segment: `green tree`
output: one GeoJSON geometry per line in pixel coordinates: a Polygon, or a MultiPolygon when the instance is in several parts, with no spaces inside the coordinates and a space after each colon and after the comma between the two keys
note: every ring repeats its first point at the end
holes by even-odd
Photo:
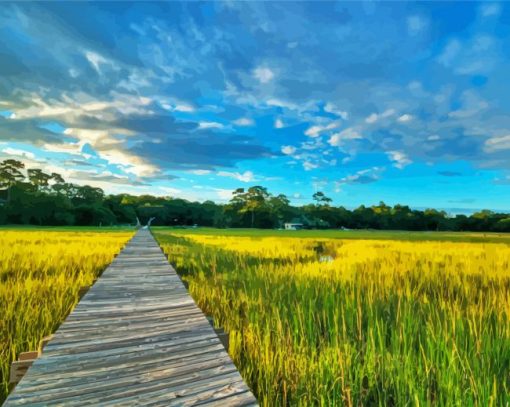
{"type": "Polygon", "coordinates": [[[267,201],[270,197],[270,195],[265,187],[259,186],[254,186],[245,191],[244,188],[239,188],[233,192],[233,197],[230,202],[235,206],[239,208],[237,213],[241,214],[251,213],[251,227],[253,228],[255,224],[255,216],[257,212],[261,212],[267,206],[267,201]]]}
{"type": "Polygon", "coordinates": [[[64,178],[59,174],[57,173],[52,173],[50,177],[53,182],[53,185],[57,185],[64,184],[65,182],[64,178]]]}
{"type": "Polygon", "coordinates": [[[76,189],[74,199],[79,203],[83,203],[92,204],[102,202],[104,197],[104,191],[100,188],[94,187],[87,185],[83,186],[77,186],[76,189]]]}
{"type": "Polygon", "coordinates": [[[17,183],[23,181],[25,177],[20,170],[24,169],[25,167],[24,163],[13,159],[7,159],[0,163],[0,186],[7,189],[7,200],[9,203],[11,196],[11,187],[17,183]]]}
{"type": "Polygon", "coordinates": [[[275,218],[279,228],[283,222],[284,222],[285,218],[291,216],[290,202],[286,195],[282,194],[278,194],[280,195],[270,197],[268,203],[270,207],[272,213],[275,218]]]}
{"type": "Polygon", "coordinates": [[[36,190],[45,190],[47,186],[48,188],[49,182],[52,178],[52,176],[43,172],[41,169],[28,169],[27,172],[28,178],[30,183],[34,186],[36,190]]]}
{"type": "Polygon", "coordinates": [[[316,200],[317,205],[321,205],[319,206],[325,205],[325,206],[329,205],[332,201],[332,199],[328,197],[322,192],[319,191],[319,192],[314,193],[312,197],[315,202],[316,200]]]}

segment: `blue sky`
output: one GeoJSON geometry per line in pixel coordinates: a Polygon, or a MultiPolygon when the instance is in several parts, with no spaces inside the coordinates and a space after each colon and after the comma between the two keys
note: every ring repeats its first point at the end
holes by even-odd
{"type": "Polygon", "coordinates": [[[0,16],[0,158],[20,158],[31,166],[61,173],[68,181],[102,187],[107,192],[145,193],[226,202],[235,188],[264,184],[271,192],[288,194],[294,204],[306,204],[316,190],[323,190],[336,204],[351,207],[384,202],[421,207],[510,210],[510,53],[510,5],[494,3],[422,3],[248,2],[226,1],[222,2],[154,3],[2,3],[0,16]]]}

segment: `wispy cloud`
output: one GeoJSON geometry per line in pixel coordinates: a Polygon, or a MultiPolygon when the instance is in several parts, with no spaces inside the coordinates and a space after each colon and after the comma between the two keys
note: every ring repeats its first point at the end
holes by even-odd
{"type": "Polygon", "coordinates": [[[345,140],[355,140],[363,138],[359,130],[351,127],[344,130],[338,133],[333,134],[329,139],[328,142],[331,146],[341,146],[345,140]]]}
{"type": "Polygon", "coordinates": [[[335,186],[338,192],[341,190],[342,186],[349,184],[369,184],[375,182],[379,180],[381,175],[385,170],[385,167],[376,167],[360,170],[353,174],[348,175],[335,182],[335,186]]]}
{"type": "Polygon", "coordinates": [[[253,119],[245,117],[241,118],[240,118],[234,121],[233,123],[238,126],[252,126],[255,124],[253,119]]]}
{"type": "Polygon", "coordinates": [[[497,16],[500,14],[501,10],[501,6],[497,3],[485,3],[480,6],[480,10],[482,17],[486,18],[490,17],[497,16]]]}
{"type": "Polygon", "coordinates": [[[234,172],[222,171],[218,171],[217,175],[223,177],[227,177],[232,178],[245,183],[252,182],[256,180],[255,176],[254,176],[253,172],[249,171],[245,171],[244,173],[234,172]]]}
{"type": "Polygon", "coordinates": [[[273,71],[269,68],[265,67],[257,67],[253,72],[254,77],[260,82],[260,83],[265,84],[273,80],[274,76],[275,76],[273,71]]]}
{"type": "Polygon", "coordinates": [[[388,109],[383,112],[379,114],[377,113],[373,113],[368,116],[365,120],[366,123],[372,124],[382,119],[388,118],[396,113],[394,109],[388,109]]]}
{"type": "Polygon", "coordinates": [[[411,35],[416,35],[420,33],[426,29],[428,25],[428,21],[424,18],[418,15],[414,15],[407,18],[407,23],[408,33],[411,35]]]}
{"type": "Polygon", "coordinates": [[[405,153],[404,153],[400,151],[388,151],[387,154],[389,158],[393,163],[393,165],[397,168],[402,169],[406,166],[412,163],[412,162],[405,153]]]}
{"type": "Polygon", "coordinates": [[[281,150],[284,154],[289,155],[293,155],[296,151],[296,147],[287,145],[288,146],[282,146],[281,150]]]}
{"type": "Polygon", "coordinates": [[[199,129],[220,129],[224,127],[223,124],[216,122],[199,122],[199,129]]]}
{"type": "Polygon", "coordinates": [[[326,125],[315,125],[310,127],[305,131],[305,135],[313,138],[314,137],[318,137],[321,133],[326,132],[330,130],[336,129],[339,125],[339,123],[337,122],[332,122],[326,125]]]}
{"type": "Polygon", "coordinates": [[[15,156],[17,156],[23,158],[35,159],[35,155],[31,152],[25,150],[7,147],[0,149],[4,154],[15,156]]]}
{"type": "Polygon", "coordinates": [[[505,150],[510,150],[510,135],[506,135],[502,136],[488,138],[485,142],[485,150],[488,152],[495,152],[505,150]]]}

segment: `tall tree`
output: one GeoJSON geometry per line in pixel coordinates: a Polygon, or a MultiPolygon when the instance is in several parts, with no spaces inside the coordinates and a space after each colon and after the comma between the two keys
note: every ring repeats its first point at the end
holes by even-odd
{"type": "Polygon", "coordinates": [[[322,192],[319,191],[319,192],[314,193],[312,197],[315,202],[316,200],[317,204],[318,205],[325,205],[325,206],[329,205],[332,201],[332,199],[328,197],[322,192]]]}
{"type": "Polygon", "coordinates": [[[52,178],[52,176],[43,172],[41,169],[28,169],[27,173],[30,183],[34,186],[36,190],[44,190],[49,184],[49,182],[52,178]]]}
{"type": "Polygon", "coordinates": [[[53,173],[51,174],[51,178],[52,180],[54,185],[59,184],[64,184],[65,182],[64,178],[59,174],[57,173],[53,173]]]}
{"type": "Polygon", "coordinates": [[[283,222],[285,217],[289,216],[290,210],[290,202],[286,195],[282,194],[278,194],[280,195],[274,196],[269,198],[269,205],[272,212],[276,218],[277,223],[279,228],[283,222]]]}
{"type": "Polygon", "coordinates": [[[25,177],[20,170],[24,169],[25,167],[24,163],[13,159],[7,159],[0,163],[0,186],[7,189],[7,200],[9,203],[10,199],[11,187],[17,183],[23,181],[25,177]]]}
{"type": "Polygon", "coordinates": [[[238,189],[233,192],[233,197],[231,200],[232,204],[239,207],[238,211],[240,214],[251,213],[251,226],[253,229],[255,222],[255,214],[263,209],[266,205],[270,195],[265,187],[259,186],[254,186],[245,191],[243,187],[238,189]]]}

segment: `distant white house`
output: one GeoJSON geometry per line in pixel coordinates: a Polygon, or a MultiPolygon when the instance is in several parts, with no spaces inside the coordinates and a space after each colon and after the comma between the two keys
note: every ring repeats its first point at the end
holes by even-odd
{"type": "Polygon", "coordinates": [[[301,223],[286,223],[284,224],[285,230],[299,230],[303,229],[304,225],[301,223]]]}

